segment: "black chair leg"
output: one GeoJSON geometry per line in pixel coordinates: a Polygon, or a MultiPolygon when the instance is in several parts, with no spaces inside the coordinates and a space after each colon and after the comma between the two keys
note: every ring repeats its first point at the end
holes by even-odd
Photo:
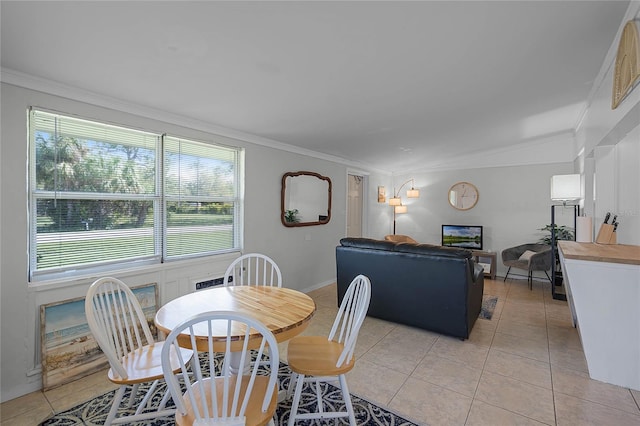
{"type": "Polygon", "coordinates": [[[552,283],[552,280],[546,270],[544,271],[550,283],[552,283]]]}
{"type": "Polygon", "coordinates": [[[506,274],[505,275],[504,280],[503,278],[503,282],[505,282],[510,271],[511,267],[509,267],[506,274]]]}

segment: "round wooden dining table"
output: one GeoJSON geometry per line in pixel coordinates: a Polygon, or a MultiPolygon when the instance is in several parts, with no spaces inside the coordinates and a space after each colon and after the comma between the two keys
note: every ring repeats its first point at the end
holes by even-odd
{"type": "MultiPolygon", "coordinates": [[[[158,329],[168,335],[176,326],[194,315],[211,311],[229,311],[249,314],[264,324],[271,331],[278,342],[283,342],[303,332],[307,327],[316,309],[315,303],[311,297],[299,291],[286,288],[262,286],[234,286],[220,287],[200,290],[177,298],[167,303],[158,310],[155,317],[155,323],[158,329]]],[[[214,327],[211,334],[220,345],[226,345],[227,329],[226,323],[220,322],[219,327],[214,327]]],[[[231,351],[241,351],[245,333],[243,329],[232,329],[232,342],[231,351]]],[[[194,336],[205,344],[210,331],[204,326],[200,328],[196,325],[194,329],[194,336]]],[[[250,339],[249,348],[255,348],[250,339]]],[[[185,345],[188,337],[184,336],[185,345]]]]}

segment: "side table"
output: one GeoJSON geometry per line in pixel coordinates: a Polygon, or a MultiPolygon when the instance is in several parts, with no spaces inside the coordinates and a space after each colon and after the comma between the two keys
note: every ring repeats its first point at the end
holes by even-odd
{"type": "Polygon", "coordinates": [[[484,267],[484,273],[485,277],[489,277],[491,279],[496,279],[497,256],[496,252],[481,251],[477,250],[472,250],[472,254],[476,262],[484,267]]]}

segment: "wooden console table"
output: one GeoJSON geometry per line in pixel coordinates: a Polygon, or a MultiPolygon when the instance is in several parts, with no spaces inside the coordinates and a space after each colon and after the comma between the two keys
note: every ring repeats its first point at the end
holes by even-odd
{"type": "Polygon", "coordinates": [[[482,264],[489,264],[489,268],[488,272],[485,268],[485,277],[489,277],[491,279],[496,279],[496,274],[497,252],[491,252],[475,250],[472,250],[472,254],[477,263],[482,264]]]}
{"type": "Polygon", "coordinates": [[[558,245],[568,302],[574,325],[578,330],[591,378],[640,391],[640,298],[640,246],[624,245],[606,245],[568,241],[559,241],[558,245]]]}

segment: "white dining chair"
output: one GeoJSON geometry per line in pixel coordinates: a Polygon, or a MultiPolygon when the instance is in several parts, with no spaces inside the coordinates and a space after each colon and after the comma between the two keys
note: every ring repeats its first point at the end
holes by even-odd
{"type": "Polygon", "coordinates": [[[354,351],[359,330],[365,318],[369,306],[371,291],[370,279],[363,275],[359,275],[351,282],[343,299],[328,338],[323,336],[296,336],[288,344],[287,360],[292,373],[289,389],[289,395],[295,382],[295,390],[288,425],[293,426],[296,420],[321,419],[348,417],[351,426],[356,426],[355,416],[346,380],[346,375],[355,365],[354,351]],[[337,382],[341,390],[345,405],[346,411],[325,411],[322,399],[321,382],[337,382]],[[317,400],[317,411],[308,413],[298,413],[302,390],[305,382],[315,383],[315,388],[317,400]]]}
{"type": "Polygon", "coordinates": [[[250,253],[238,257],[226,270],[223,283],[226,286],[255,285],[282,287],[282,275],[280,270],[276,263],[269,257],[263,254],[257,253],[250,253]]]}
{"type": "MultiPolygon", "coordinates": [[[[145,420],[172,415],[176,409],[167,409],[166,404],[170,395],[166,391],[158,406],[154,406],[151,398],[164,374],[159,360],[164,343],[155,341],[144,313],[136,297],[128,286],[116,278],[106,277],[97,280],[89,287],[85,301],[85,312],[90,330],[109,362],[108,380],[119,385],[104,425],[131,423],[135,421],[145,420]],[[132,407],[138,396],[139,386],[147,382],[151,383],[148,390],[132,415],[117,416],[126,389],[131,387],[131,394],[126,407],[132,407]]],[[[179,349],[180,359],[190,360],[194,354],[191,350],[179,349]]],[[[170,365],[173,370],[178,372],[177,353],[172,352],[170,365]]]]}
{"type": "Polygon", "coordinates": [[[266,326],[249,315],[231,311],[214,311],[198,314],[183,322],[170,332],[162,352],[162,365],[165,370],[165,379],[177,408],[175,420],[177,425],[220,425],[229,426],[273,424],[273,418],[277,405],[277,380],[279,364],[279,353],[276,339],[266,326]],[[186,362],[180,362],[184,381],[183,385],[172,371],[169,355],[172,347],[182,346],[200,350],[201,363],[193,362],[190,367],[186,362]],[[258,363],[249,363],[252,346],[260,357],[265,356],[268,348],[269,363],[266,369],[258,363]],[[248,366],[240,376],[234,370],[234,366],[248,366]],[[204,330],[208,331],[207,339],[197,338],[204,330]],[[220,330],[226,330],[224,339],[211,337],[221,335],[220,330]],[[242,337],[237,339],[238,330],[242,337]]]}

